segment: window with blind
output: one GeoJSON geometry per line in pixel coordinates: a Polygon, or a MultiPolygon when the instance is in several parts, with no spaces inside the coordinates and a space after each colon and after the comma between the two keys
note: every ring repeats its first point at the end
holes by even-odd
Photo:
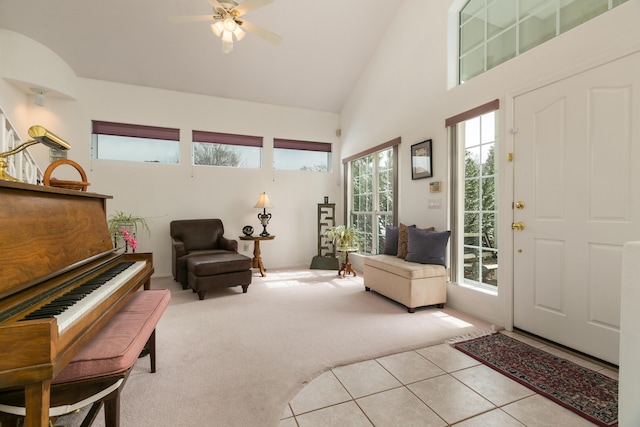
{"type": "Polygon", "coordinates": [[[194,130],[192,133],[192,161],[194,165],[202,165],[226,167],[247,168],[260,168],[262,165],[262,157],[263,137],[220,133],[194,130]]]}
{"type": "Polygon", "coordinates": [[[332,147],[330,143],[304,141],[274,138],[274,169],[279,170],[295,170],[317,172],[331,172],[332,168],[331,163],[331,159],[332,147]]]}
{"type": "Polygon", "coordinates": [[[100,121],[93,120],[92,124],[91,159],[175,164],[179,164],[179,129],[100,121]]]}

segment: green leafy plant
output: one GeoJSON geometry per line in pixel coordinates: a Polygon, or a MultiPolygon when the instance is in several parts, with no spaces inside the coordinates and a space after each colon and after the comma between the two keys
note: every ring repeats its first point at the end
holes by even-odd
{"type": "Polygon", "coordinates": [[[359,233],[357,229],[351,226],[339,225],[341,226],[332,227],[326,230],[324,234],[326,238],[330,239],[338,251],[349,248],[358,248],[360,239],[359,233]]]}
{"type": "Polygon", "coordinates": [[[109,216],[107,220],[109,231],[111,235],[118,233],[120,229],[127,228],[133,233],[137,234],[139,226],[142,230],[146,230],[149,235],[150,231],[146,218],[129,214],[119,211],[115,211],[115,213],[109,216]]]}

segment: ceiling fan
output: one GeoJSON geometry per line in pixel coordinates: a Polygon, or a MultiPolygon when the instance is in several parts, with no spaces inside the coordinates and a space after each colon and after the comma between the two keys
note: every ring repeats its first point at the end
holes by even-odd
{"type": "Polygon", "coordinates": [[[213,7],[213,15],[181,16],[171,17],[167,19],[173,23],[181,23],[211,21],[217,21],[211,24],[211,29],[214,34],[222,39],[222,53],[230,53],[233,49],[233,38],[239,41],[243,39],[246,34],[244,30],[252,33],[275,45],[281,43],[281,37],[240,18],[250,12],[273,2],[275,0],[244,0],[241,4],[234,0],[207,0],[209,4],[213,7]]]}

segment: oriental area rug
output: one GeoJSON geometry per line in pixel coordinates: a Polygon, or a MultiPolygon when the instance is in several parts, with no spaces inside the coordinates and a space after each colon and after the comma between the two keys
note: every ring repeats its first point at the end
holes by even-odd
{"type": "Polygon", "coordinates": [[[562,358],[558,357],[500,333],[494,333],[486,336],[450,344],[455,348],[499,372],[600,426],[618,426],[618,381],[562,358]]]}

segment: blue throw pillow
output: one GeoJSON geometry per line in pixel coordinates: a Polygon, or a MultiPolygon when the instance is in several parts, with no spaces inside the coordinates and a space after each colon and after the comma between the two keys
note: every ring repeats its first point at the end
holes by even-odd
{"type": "Polygon", "coordinates": [[[384,243],[383,254],[392,255],[397,255],[399,230],[398,227],[386,226],[385,231],[385,238],[384,243]]]}
{"type": "Polygon", "coordinates": [[[424,264],[435,264],[445,266],[445,251],[450,235],[450,231],[437,232],[433,231],[426,231],[416,228],[408,228],[408,252],[405,261],[414,262],[424,264]]]}

